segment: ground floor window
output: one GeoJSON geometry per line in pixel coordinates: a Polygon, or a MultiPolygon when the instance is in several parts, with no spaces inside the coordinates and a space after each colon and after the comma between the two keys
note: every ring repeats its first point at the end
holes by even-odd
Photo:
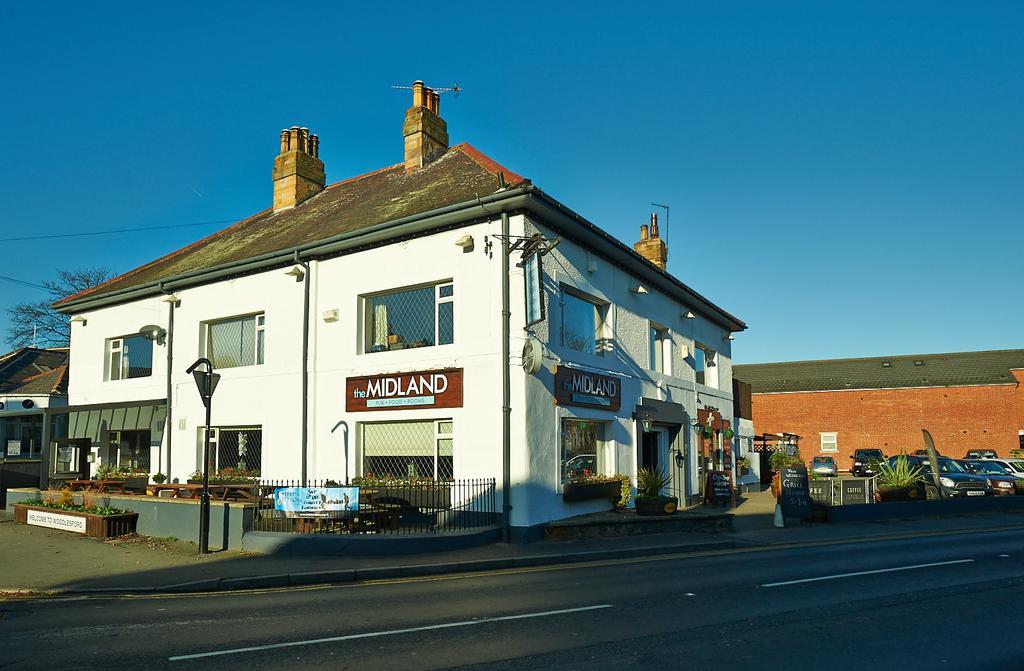
{"type": "MultiPolygon", "coordinates": [[[[215,473],[228,469],[244,471],[250,475],[260,475],[262,458],[262,426],[223,426],[221,427],[211,427],[210,440],[210,471],[215,473]]],[[[201,469],[204,429],[200,427],[197,462],[201,469]]]]}
{"type": "Polygon", "coordinates": [[[364,477],[427,478],[439,480],[448,480],[454,477],[453,429],[453,419],[440,419],[427,421],[368,423],[361,424],[361,472],[364,477]]]}
{"type": "Polygon", "coordinates": [[[151,434],[150,430],[126,430],[124,431],[109,431],[108,436],[108,453],[105,461],[120,468],[150,472],[151,434]]]}
{"type": "Polygon", "coordinates": [[[0,456],[13,457],[40,457],[42,441],[43,415],[31,415],[30,416],[10,417],[3,419],[2,432],[3,439],[0,443],[0,456]]]}
{"type": "Polygon", "coordinates": [[[561,477],[563,482],[590,475],[603,474],[605,469],[603,443],[604,423],[600,422],[574,419],[563,419],[561,430],[561,477]]]}

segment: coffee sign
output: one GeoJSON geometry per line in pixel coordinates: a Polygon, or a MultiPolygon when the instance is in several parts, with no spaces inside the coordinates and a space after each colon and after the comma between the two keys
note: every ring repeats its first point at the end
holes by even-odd
{"type": "Polygon", "coordinates": [[[463,407],[463,370],[459,368],[350,378],[346,379],[346,412],[432,408],[446,408],[463,407]]]}
{"type": "Polygon", "coordinates": [[[616,411],[621,408],[621,387],[620,380],[613,377],[576,369],[559,366],[555,368],[554,389],[555,402],[559,405],[569,405],[598,408],[616,411]]]}

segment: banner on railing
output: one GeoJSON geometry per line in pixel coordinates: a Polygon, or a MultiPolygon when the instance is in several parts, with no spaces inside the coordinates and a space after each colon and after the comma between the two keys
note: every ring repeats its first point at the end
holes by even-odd
{"type": "Polygon", "coordinates": [[[274,489],[274,508],[283,512],[286,517],[308,517],[335,518],[346,517],[350,512],[359,512],[359,487],[289,487],[274,489]]]}

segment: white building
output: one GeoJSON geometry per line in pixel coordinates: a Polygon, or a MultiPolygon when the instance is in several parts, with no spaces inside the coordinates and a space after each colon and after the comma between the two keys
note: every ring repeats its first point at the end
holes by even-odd
{"type": "Polygon", "coordinates": [[[672,493],[691,503],[699,498],[701,460],[728,446],[732,411],[730,334],[746,326],[663,270],[667,253],[654,224],[634,251],[517,175],[465,144],[449,148],[436,94],[417,82],[405,123],[405,162],[325,187],[318,137],[301,128],[283,131],[274,169],[274,207],[58,305],[73,318],[69,427],[63,460],[83,470],[117,458],[123,444],[149,443],[148,469],[182,480],[201,466],[204,409],[186,368],[199,357],[209,357],[222,377],[213,400],[214,468],[247,467],[267,478],[343,479],[362,474],[496,479],[502,491],[504,440],[509,443],[510,521],[517,538],[531,535],[547,521],[608,508],[607,500],[564,502],[563,482],[585,471],[634,475],[640,465],[663,467],[672,475],[672,493]],[[509,290],[508,435],[503,432],[503,285],[509,290]],[[704,440],[695,422],[711,413],[714,437],[704,440]],[[503,282],[503,242],[511,246],[506,286],[503,282]],[[131,418],[133,404],[148,410],[145,421],[131,418]]]}

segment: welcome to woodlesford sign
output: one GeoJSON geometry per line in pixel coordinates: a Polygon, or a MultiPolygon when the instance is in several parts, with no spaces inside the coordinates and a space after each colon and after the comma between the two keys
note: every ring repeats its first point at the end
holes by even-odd
{"type": "Polygon", "coordinates": [[[454,408],[463,406],[463,368],[449,369],[346,378],[346,412],[435,408],[454,408]]]}

